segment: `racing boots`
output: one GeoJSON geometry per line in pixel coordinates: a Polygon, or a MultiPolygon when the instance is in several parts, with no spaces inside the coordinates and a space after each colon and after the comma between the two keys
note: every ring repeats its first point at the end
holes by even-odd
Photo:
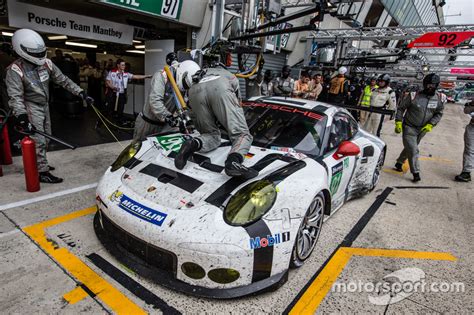
{"type": "Polygon", "coordinates": [[[399,172],[403,172],[403,167],[402,169],[403,164],[401,163],[399,163],[397,162],[394,167],[394,171],[395,170],[399,172]]]}
{"type": "Polygon", "coordinates": [[[201,140],[197,138],[193,138],[185,141],[182,145],[174,161],[175,167],[180,170],[182,170],[186,164],[188,160],[193,154],[193,153],[201,149],[202,144],[201,140]]]}
{"type": "Polygon", "coordinates": [[[422,181],[421,180],[420,173],[413,173],[413,180],[411,181],[416,182],[422,181]]]}
{"type": "Polygon", "coordinates": [[[43,183],[47,183],[54,184],[63,182],[63,179],[55,176],[53,175],[48,171],[44,172],[40,172],[39,175],[39,181],[43,183]]]}
{"type": "Polygon", "coordinates": [[[455,181],[462,182],[467,182],[471,181],[471,176],[469,172],[463,172],[455,177],[455,181]]]}
{"type": "Polygon", "coordinates": [[[242,177],[246,179],[250,179],[256,177],[260,173],[252,168],[248,168],[242,165],[244,159],[242,155],[234,152],[229,155],[225,163],[225,172],[228,176],[237,177],[242,177]]]}

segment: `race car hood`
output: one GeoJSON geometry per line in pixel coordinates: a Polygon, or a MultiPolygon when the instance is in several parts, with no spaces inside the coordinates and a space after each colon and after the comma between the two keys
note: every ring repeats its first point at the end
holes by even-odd
{"type": "Polygon", "coordinates": [[[264,149],[252,146],[243,163],[246,167],[253,167],[259,171],[259,176],[248,181],[238,178],[231,178],[224,173],[224,164],[230,149],[230,143],[224,140],[220,147],[208,153],[196,153],[181,171],[174,167],[174,159],[184,139],[181,135],[170,135],[162,137],[151,137],[143,143],[142,148],[134,161],[126,170],[122,177],[122,183],[137,194],[146,199],[169,209],[191,210],[207,204],[219,207],[234,193],[246,184],[264,177],[298,159],[305,159],[304,154],[296,157],[290,157],[287,153],[277,150],[264,149]]]}

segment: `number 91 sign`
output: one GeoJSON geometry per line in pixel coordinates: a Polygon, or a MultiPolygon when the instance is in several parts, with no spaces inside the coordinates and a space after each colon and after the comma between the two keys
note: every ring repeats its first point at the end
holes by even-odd
{"type": "Polygon", "coordinates": [[[179,9],[181,0],[162,0],[161,16],[165,16],[171,18],[176,19],[178,14],[179,9]]]}
{"type": "Polygon", "coordinates": [[[449,48],[454,47],[467,40],[474,37],[474,32],[470,31],[465,32],[443,32],[427,33],[416,39],[410,43],[407,47],[410,48],[416,48],[420,49],[425,48],[449,48]]]}

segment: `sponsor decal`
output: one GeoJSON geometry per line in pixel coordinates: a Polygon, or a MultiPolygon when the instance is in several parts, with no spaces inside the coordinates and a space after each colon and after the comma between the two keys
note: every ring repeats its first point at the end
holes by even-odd
{"type": "Polygon", "coordinates": [[[176,135],[173,135],[169,136],[162,136],[156,137],[158,141],[162,148],[168,151],[171,151],[178,152],[180,149],[185,140],[182,136],[176,135]]]}
{"type": "Polygon", "coordinates": [[[250,153],[247,153],[244,157],[248,159],[252,158],[255,154],[248,152],[250,153]]]}
{"type": "Polygon", "coordinates": [[[343,171],[344,165],[343,167],[343,162],[341,162],[336,165],[332,167],[332,174],[330,186],[330,191],[333,196],[337,191],[341,182],[343,171]]]}
{"type": "Polygon", "coordinates": [[[139,218],[148,222],[157,225],[161,227],[167,216],[167,214],[158,211],[150,208],[139,203],[131,199],[119,191],[116,191],[108,198],[112,201],[118,203],[119,208],[139,218]]]}
{"type": "Polygon", "coordinates": [[[285,242],[290,240],[290,232],[284,232],[282,233],[277,233],[272,236],[273,235],[268,235],[265,237],[260,237],[250,238],[250,249],[255,249],[264,248],[269,246],[273,246],[280,243],[285,242]]]}
{"type": "Polygon", "coordinates": [[[349,166],[349,158],[346,158],[343,162],[344,168],[348,168],[349,166]]]}

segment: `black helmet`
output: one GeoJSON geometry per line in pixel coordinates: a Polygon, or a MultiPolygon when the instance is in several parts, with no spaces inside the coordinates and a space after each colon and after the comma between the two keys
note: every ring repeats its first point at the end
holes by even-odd
{"type": "Polygon", "coordinates": [[[436,86],[439,85],[440,81],[440,77],[436,74],[435,73],[431,73],[427,75],[426,75],[423,80],[423,85],[426,86],[428,84],[435,84],[436,86]]]}
{"type": "Polygon", "coordinates": [[[391,78],[389,74],[385,73],[383,74],[382,74],[378,77],[378,81],[382,81],[386,82],[387,86],[390,82],[391,78]]]}
{"type": "Polygon", "coordinates": [[[172,66],[171,65],[173,61],[177,61],[178,59],[177,54],[175,52],[171,52],[166,55],[166,62],[168,66],[172,66]]]}

